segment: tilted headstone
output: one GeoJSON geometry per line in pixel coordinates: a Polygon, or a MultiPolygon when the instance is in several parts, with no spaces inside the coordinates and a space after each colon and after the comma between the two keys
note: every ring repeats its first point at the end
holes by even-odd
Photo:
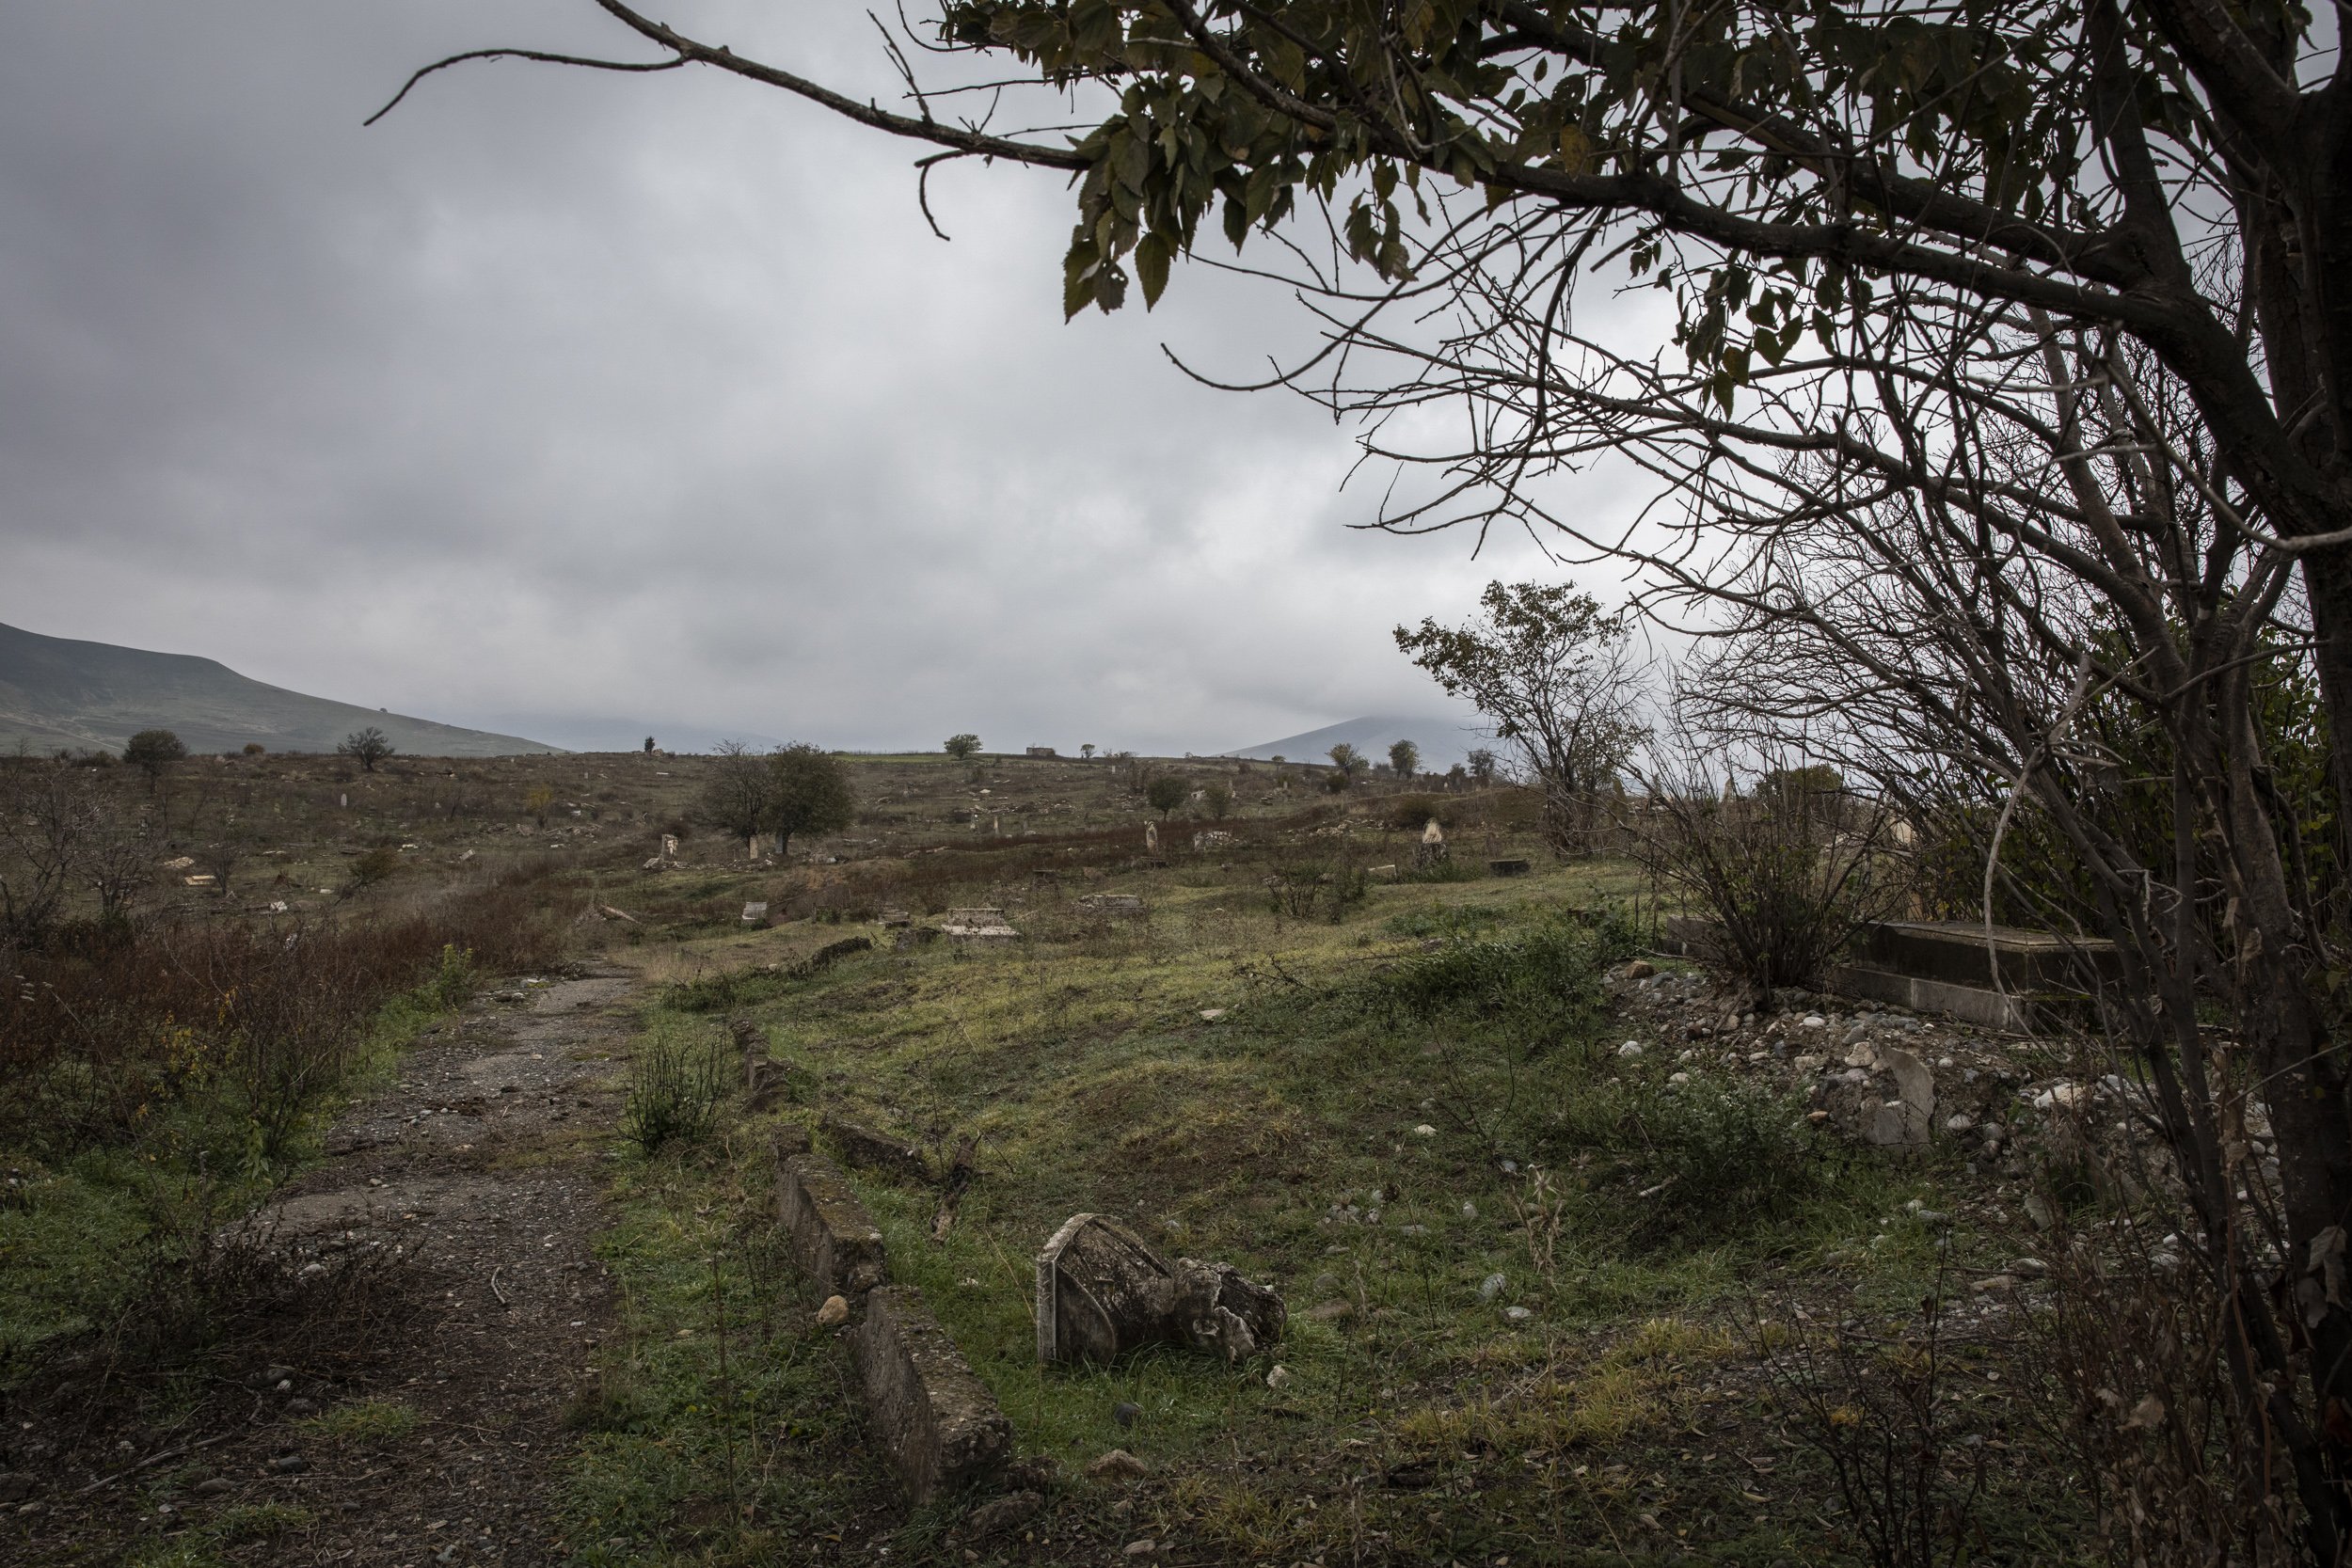
{"type": "Polygon", "coordinates": [[[1223,1354],[1230,1362],[1245,1359],[1279,1341],[1286,1325],[1287,1312],[1278,1292],[1244,1279],[1231,1265],[1180,1259],[1170,1266],[1131,1232],[1105,1216],[1085,1213],[1073,1216],[1049,1241],[1036,1260],[1035,1312],[1040,1360],[1046,1363],[1109,1362],[1146,1344],[1170,1343],[1223,1354]]]}
{"type": "Polygon", "coordinates": [[[750,901],[744,905],[740,920],[746,924],[764,924],[768,914],[769,905],[763,901],[750,901]]]}

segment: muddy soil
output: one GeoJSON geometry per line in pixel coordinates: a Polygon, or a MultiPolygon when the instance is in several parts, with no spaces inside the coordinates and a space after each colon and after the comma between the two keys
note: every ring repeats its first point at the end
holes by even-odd
{"type": "Polygon", "coordinates": [[[421,1568],[456,1563],[542,1564],[564,1556],[554,1502],[571,1437],[564,1418],[613,1317],[609,1276],[590,1248],[603,1224],[598,1180],[620,1115],[631,980],[609,974],[506,988],[479,1001],[401,1060],[395,1086],[353,1107],[326,1135],[326,1159],[280,1190],[261,1218],[272,1246],[319,1280],[364,1278],[337,1296],[345,1323],[290,1322],[193,1373],[208,1386],[195,1406],[160,1428],[135,1418],[95,1422],[74,1408],[72,1386],[6,1436],[37,1490],[0,1522],[0,1561],[44,1564],[164,1557],[181,1541],[226,1562],[421,1568]]]}

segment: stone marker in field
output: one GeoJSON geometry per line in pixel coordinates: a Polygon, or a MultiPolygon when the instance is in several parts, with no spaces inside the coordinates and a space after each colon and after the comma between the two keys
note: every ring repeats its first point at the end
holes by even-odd
{"type": "Polygon", "coordinates": [[[660,840],[660,855],[663,860],[673,861],[676,859],[679,849],[679,841],[676,835],[672,833],[662,833],[660,840]]]}
{"type": "Polygon", "coordinates": [[[1415,865],[1425,868],[1445,862],[1450,853],[1440,823],[1433,816],[1426,822],[1415,856],[1415,865]]]}
{"type": "Polygon", "coordinates": [[[1867,1142],[1883,1147],[1920,1148],[1928,1145],[1936,1101],[1931,1069],[1915,1053],[1895,1048],[1881,1048],[1880,1064],[1895,1077],[1897,1098],[1873,1106],[1867,1112],[1862,1130],[1867,1142]]]}
{"type": "Polygon", "coordinates": [[[1286,1325],[1286,1309],[1278,1292],[1246,1280],[1231,1265],[1179,1258],[1171,1266],[1126,1228],[1104,1216],[1082,1212],[1064,1223],[1037,1258],[1035,1312],[1041,1362],[1107,1364],[1143,1344],[1170,1343],[1223,1354],[1230,1362],[1242,1360],[1279,1341],[1286,1325]]]}
{"type": "Polygon", "coordinates": [[[764,925],[767,920],[769,906],[765,901],[749,901],[742,907],[741,923],[753,925],[764,925]]]}
{"type": "Polygon", "coordinates": [[[1159,836],[1156,824],[1146,822],[1145,849],[1147,854],[1157,855],[1159,848],[1159,836]]]}
{"type": "Polygon", "coordinates": [[[1079,908],[1099,915],[1135,918],[1145,914],[1145,902],[1137,895],[1111,894],[1093,894],[1080,896],[1076,901],[1079,908]]]}
{"type": "Polygon", "coordinates": [[[996,942],[1019,941],[1020,932],[1010,926],[1003,910],[995,908],[950,909],[943,912],[939,930],[951,940],[965,942],[996,942]]]}

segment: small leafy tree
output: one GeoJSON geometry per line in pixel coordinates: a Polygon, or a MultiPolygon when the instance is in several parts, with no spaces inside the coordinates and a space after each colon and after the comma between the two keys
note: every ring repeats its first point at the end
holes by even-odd
{"type": "Polygon", "coordinates": [[[1470,780],[1482,787],[1493,785],[1499,775],[1499,763],[1495,753],[1489,748],[1471,749],[1467,757],[1467,773],[1470,780]]]}
{"type": "Polygon", "coordinates": [[[1189,782],[1178,775],[1164,774],[1151,780],[1146,790],[1147,802],[1166,820],[1176,808],[1184,803],[1190,794],[1189,782]]]}
{"type": "Polygon", "coordinates": [[[1630,657],[1627,618],[1604,613],[1596,600],[1570,584],[1495,583],[1482,593],[1479,616],[1460,627],[1446,627],[1426,617],[1419,628],[1395,627],[1396,644],[1451,695],[1467,700],[1496,723],[1498,736],[1517,745],[1527,769],[1544,787],[1546,837],[1557,854],[1588,852],[1583,827],[1592,797],[1613,785],[1645,730],[1634,713],[1641,692],[1640,674],[1630,657]]]}
{"type": "Polygon", "coordinates": [[[266,754],[266,748],[261,743],[257,741],[249,741],[243,746],[242,751],[244,755],[249,758],[258,758],[266,754]]]}
{"type": "Polygon", "coordinates": [[[975,734],[967,732],[952,736],[945,742],[944,749],[949,756],[959,761],[968,761],[979,752],[981,739],[975,734]]]}
{"type": "Polygon", "coordinates": [[[357,760],[364,771],[373,772],[377,764],[394,754],[396,748],[380,728],[371,725],[347,735],[336,747],[337,753],[357,760]]]}
{"type": "Polygon", "coordinates": [[[542,829],[546,828],[548,816],[554,799],[552,788],[545,784],[534,785],[525,794],[524,800],[525,808],[532,816],[536,825],[542,829]]]}
{"type": "Polygon", "coordinates": [[[643,745],[643,752],[649,756],[657,750],[656,737],[649,736],[644,738],[643,745]]]}
{"type": "Polygon", "coordinates": [[[1081,744],[1080,751],[1083,759],[1090,760],[1097,749],[1094,743],[1089,742],[1081,744]]]}
{"type": "Polygon", "coordinates": [[[1401,780],[1411,780],[1420,768],[1421,753],[1416,743],[1408,739],[1399,739],[1391,745],[1388,752],[1391,767],[1401,780]]]}
{"type": "Polygon", "coordinates": [[[1223,821],[1229,814],[1232,803],[1233,794],[1231,786],[1220,779],[1205,784],[1202,792],[1204,804],[1213,819],[1223,821]]]}
{"type": "Polygon", "coordinates": [[[188,754],[186,746],[176,734],[167,729],[151,728],[133,735],[125,745],[121,759],[145,773],[151,781],[160,778],[169,764],[184,759],[188,754]]]}
{"type": "Polygon", "coordinates": [[[1361,752],[1350,743],[1343,742],[1331,747],[1327,754],[1333,767],[1343,775],[1352,780],[1355,773],[1364,767],[1365,760],[1361,752]]]}
{"type": "Polygon", "coordinates": [[[794,834],[834,833],[850,825],[856,809],[847,768],[839,758],[810,744],[795,743],[779,749],[768,758],[771,792],[771,824],[779,836],[779,853],[787,849],[794,834]]]}

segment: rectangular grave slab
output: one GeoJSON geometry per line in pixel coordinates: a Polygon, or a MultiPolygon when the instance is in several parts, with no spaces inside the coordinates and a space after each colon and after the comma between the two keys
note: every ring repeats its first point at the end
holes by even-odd
{"type": "Polygon", "coordinates": [[[1007,942],[1018,941],[1021,933],[1010,926],[1002,909],[984,908],[950,909],[943,913],[938,930],[951,940],[972,942],[1007,942]]]}
{"type": "Polygon", "coordinates": [[[880,1438],[911,1499],[919,1505],[965,1487],[990,1485],[1001,1480],[1012,1449],[1010,1424],[913,1286],[883,1286],[867,1292],[863,1318],[852,1336],[852,1352],[873,1431],[880,1438]]]}
{"type": "Polygon", "coordinates": [[[815,1301],[837,1293],[854,1300],[888,1278],[883,1241],[866,1210],[834,1165],[808,1147],[804,1129],[794,1138],[780,1136],[776,1142],[778,1214],[791,1241],[797,1262],[811,1282],[815,1301]]]}

